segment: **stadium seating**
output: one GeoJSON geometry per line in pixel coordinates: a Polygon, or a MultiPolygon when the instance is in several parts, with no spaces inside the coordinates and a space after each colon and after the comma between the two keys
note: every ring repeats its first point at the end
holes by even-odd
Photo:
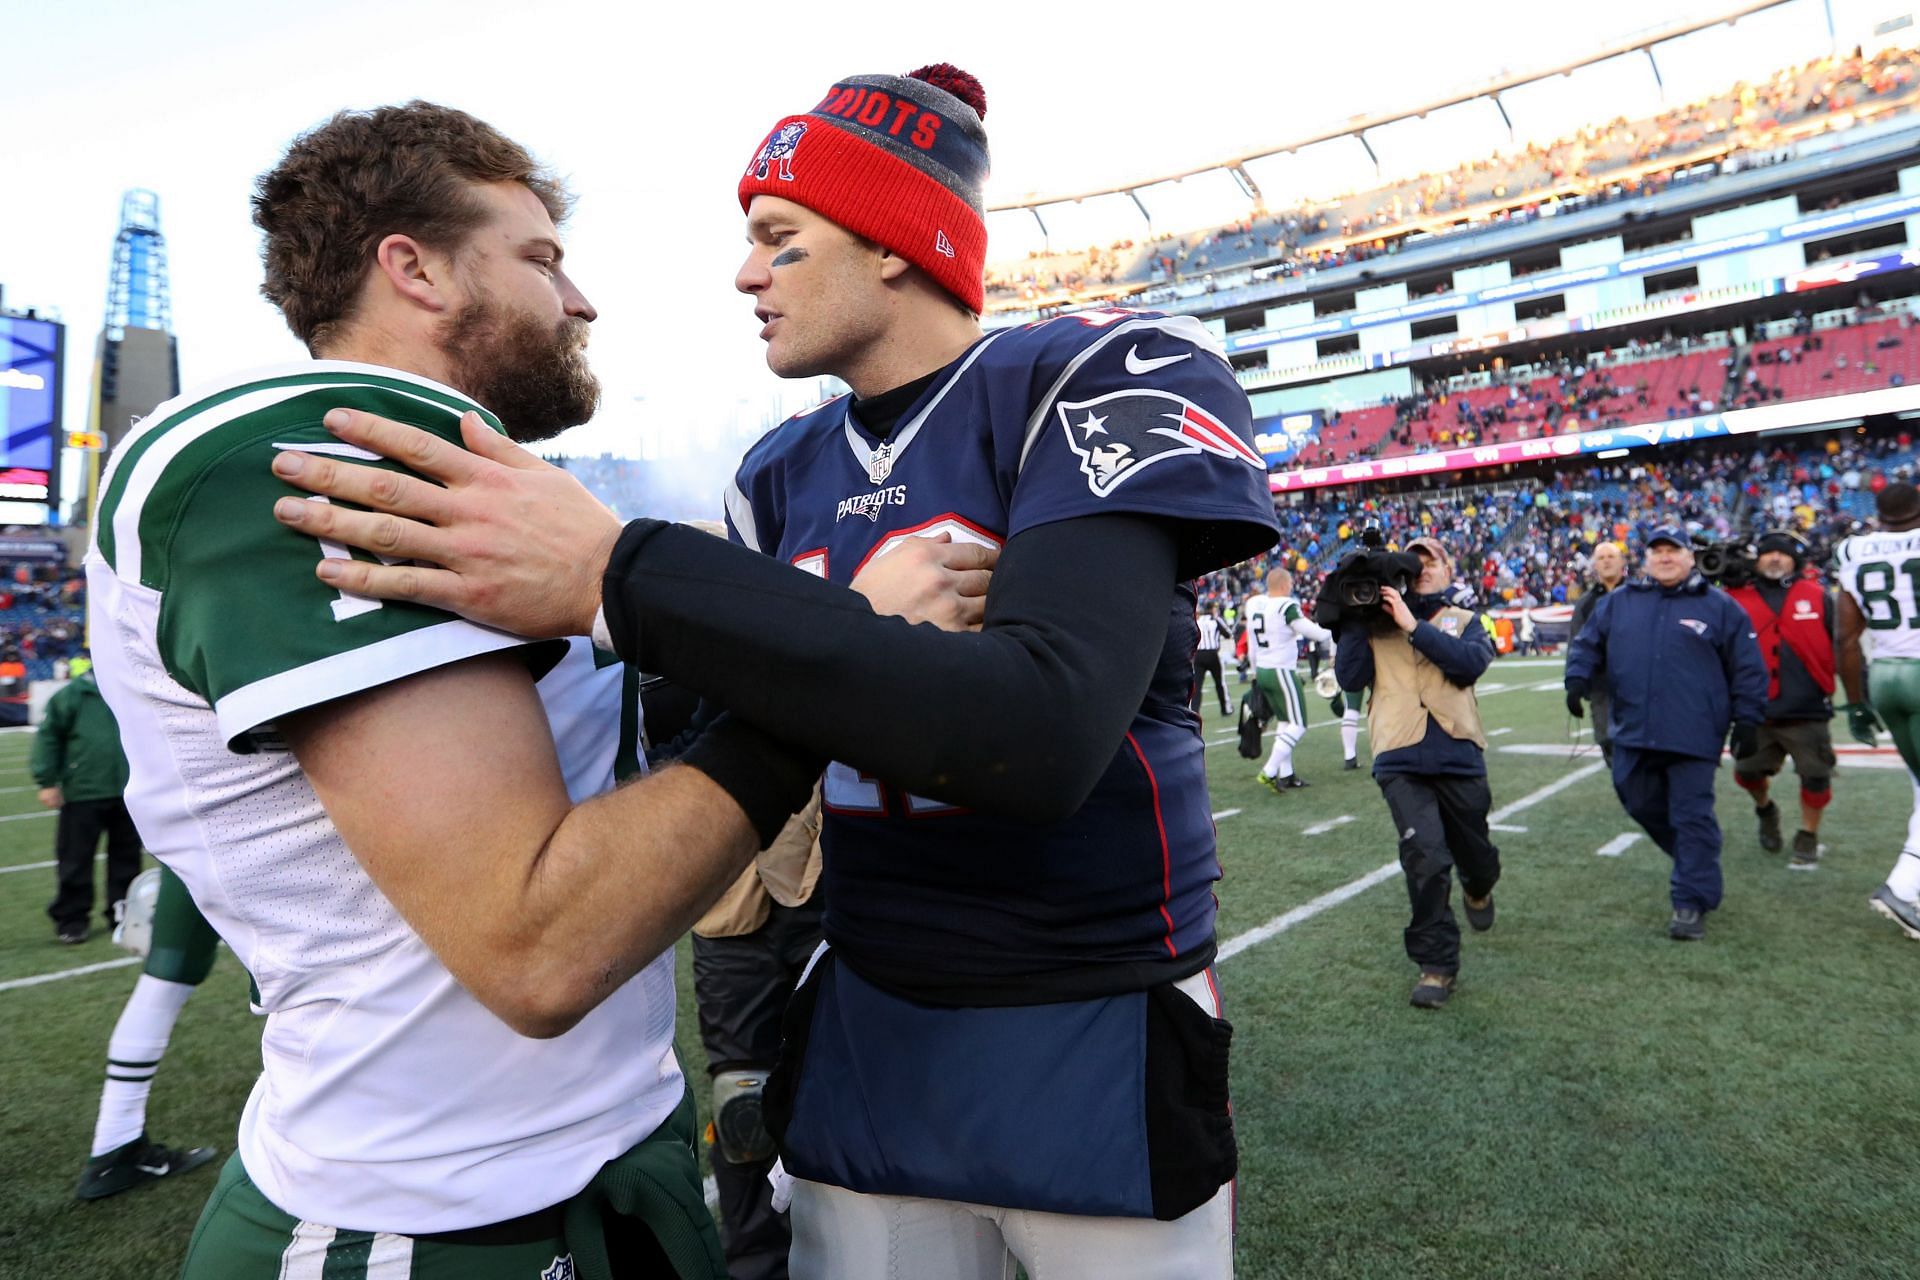
{"type": "Polygon", "coordinates": [[[1390,239],[1414,232],[1443,233],[1461,222],[1529,220],[1554,203],[1573,205],[1641,195],[1715,172],[1737,154],[1749,165],[1764,159],[1790,137],[1854,123],[1862,114],[1911,108],[1920,71],[1920,51],[1890,49],[1872,57],[1824,57],[1647,119],[1597,124],[1547,146],[1531,145],[1511,154],[1497,152],[1443,174],[1426,174],[1357,194],[1280,213],[1259,210],[1230,225],[1083,250],[1032,254],[1026,260],[988,265],[989,310],[1090,302],[1098,296],[1270,264],[1286,275],[1390,252],[1390,239]]]}

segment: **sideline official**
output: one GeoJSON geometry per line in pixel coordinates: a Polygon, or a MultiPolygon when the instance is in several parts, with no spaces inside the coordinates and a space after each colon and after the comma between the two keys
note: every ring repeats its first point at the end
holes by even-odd
{"type": "Polygon", "coordinates": [[[1480,613],[1448,603],[1443,594],[1452,583],[1451,559],[1438,541],[1422,537],[1407,544],[1422,566],[1409,599],[1388,585],[1379,591],[1389,621],[1370,623],[1367,615],[1343,611],[1334,669],[1342,690],[1373,689],[1367,713],[1374,774],[1400,834],[1399,848],[1412,914],[1404,935],[1407,954],[1421,969],[1409,1001],[1418,1008],[1436,1008],[1446,1003],[1455,985],[1460,962],[1460,933],[1450,903],[1452,872],[1458,866],[1468,921],[1476,932],[1493,927],[1493,890],[1501,871],[1498,851],[1489,838],[1488,817],[1491,801],[1484,758],[1485,740],[1473,687],[1494,656],[1493,642],[1480,613]]]}
{"type": "Polygon", "coordinates": [[[110,928],[143,859],[140,837],[123,798],[130,774],[117,723],[90,668],[75,676],[49,699],[32,745],[30,767],[42,806],[59,810],[56,844],[58,892],[47,908],[61,944],[82,944],[90,937],[89,918],[95,901],[94,860],[103,833],[107,844],[107,887],[104,918],[110,928]]]}
{"type": "Polygon", "coordinates": [[[1727,592],[1749,615],[1769,677],[1766,717],[1758,732],[1755,753],[1734,759],[1735,781],[1754,798],[1761,848],[1776,853],[1783,847],[1779,805],[1770,797],[1770,782],[1790,756],[1800,788],[1800,826],[1793,838],[1790,869],[1816,870],[1821,856],[1817,832],[1830,796],[1836,760],[1831,741],[1832,697],[1835,688],[1834,603],[1832,591],[1803,576],[1810,554],[1806,542],[1789,530],[1767,532],[1756,542],[1756,578],[1727,592]]]}
{"type": "Polygon", "coordinates": [[[1195,666],[1190,709],[1197,713],[1201,707],[1204,679],[1208,674],[1212,676],[1222,715],[1232,715],[1233,706],[1225,692],[1220,654],[1225,632],[1217,605],[1209,605],[1206,611],[1197,615],[1198,640],[1195,652],[1195,666]]]}
{"type": "Polygon", "coordinates": [[[1731,723],[1735,758],[1753,756],[1766,705],[1767,673],[1746,612],[1695,572],[1693,552],[1681,531],[1663,526],[1648,538],[1646,576],[1606,595],[1571,645],[1565,676],[1568,710],[1577,717],[1597,680],[1612,686],[1613,781],[1626,810],[1672,860],[1670,938],[1684,941],[1704,938],[1704,915],[1722,902],[1721,832],[1714,813],[1715,770],[1731,723]]]}

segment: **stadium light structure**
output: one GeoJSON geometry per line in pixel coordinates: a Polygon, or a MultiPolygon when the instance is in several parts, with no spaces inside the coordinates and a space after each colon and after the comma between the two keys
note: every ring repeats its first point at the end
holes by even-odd
{"type": "MultiPolygon", "coordinates": [[[[1513,138],[1517,131],[1501,96],[1508,91],[1561,76],[1628,54],[1643,53],[1664,98],[1665,87],[1655,50],[1666,43],[1800,0],[1758,0],[1707,18],[1680,22],[1604,46],[1580,58],[1520,73],[1508,74],[1424,103],[1352,118],[1341,125],[1314,131],[1264,147],[1190,167],[1104,187],[1026,195],[989,206],[988,213],[1029,212],[1039,226],[1044,241],[1051,239],[1041,209],[1103,197],[1123,195],[1130,197],[1150,229],[1154,218],[1139,193],[1147,187],[1223,170],[1250,199],[1263,201],[1263,195],[1246,167],[1248,163],[1298,151],[1325,142],[1350,138],[1360,143],[1379,174],[1382,164],[1367,136],[1371,130],[1483,99],[1491,99],[1513,138]]],[[[1821,0],[1830,44],[1837,39],[1831,0],[1821,0]]]]}

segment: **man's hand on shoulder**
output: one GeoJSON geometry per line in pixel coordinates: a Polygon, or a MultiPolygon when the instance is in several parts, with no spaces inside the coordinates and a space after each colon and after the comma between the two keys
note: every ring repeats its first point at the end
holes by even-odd
{"type": "Polygon", "coordinates": [[[369,508],[359,512],[328,503],[282,498],[273,509],[281,523],[320,539],[362,548],[388,563],[373,563],[334,555],[319,559],[316,574],[341,591],[438,607],[522,636],[588,635],[600,603],[601,579],[622,525],[575,477],[525,451],[470,412],[460,421],[465,450],[418,428],[365,412],[337,409],[326,415],[326,427],[342,440],[388,457],[415,473],[408,475],[325,456],[282,450],[272,464],[275,476],[314,493],[369,508]]]}
{"type": "Polygon", "coordinates": [[[904,539],[866,565],[851,582],[852,589],[865,595],[876,614],[901,616],[911,623],[929,622],[947,631],[979,631],[984,614],[984,601],[999,549],[970,542],[954,542],[949,532],[904,539]]]}

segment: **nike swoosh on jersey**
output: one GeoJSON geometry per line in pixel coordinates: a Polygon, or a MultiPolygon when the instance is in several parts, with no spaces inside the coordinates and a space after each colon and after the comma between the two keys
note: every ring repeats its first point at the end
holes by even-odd
{"type": "Polygon", "coordinates": [[[1125,357],[1125,367],[1130,374],[1140,376],[1156,370],[1191,358],[1191,353],[1159,358],[1143,359],[1138,356],[1137,345],[1130,348],[1125,357]]]}

